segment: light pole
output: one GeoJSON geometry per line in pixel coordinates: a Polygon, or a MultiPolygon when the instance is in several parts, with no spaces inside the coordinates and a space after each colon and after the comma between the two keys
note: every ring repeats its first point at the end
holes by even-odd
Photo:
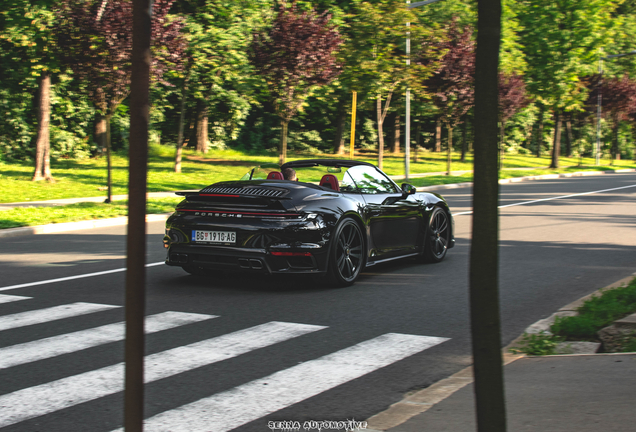
{"type": "Polygon", "coordinates": [[[600,54],[603,50],[599,49],[599,64],[598,71],[600,76],[600,80],[599,84],[597,102],[597,131],[596,138],[595,161],[595,165],[598,166],[600,165],[600,148],[601,126],[602,102],[602,76],[603,70],[602,61],[625,56],[632,55],[636,54],[636,50],[629,51],[630,52],[602,57],[600,54]]]}
{"type": "MultiPolygon", "coordinates": [[[[406,98],[405,130],[405,159],[404,163],[405,169],[405,179],[408,180],[410,168],[410,90],[407,82],[406,98]]],[[[409,9],[434,3],[441,0],[431,0],[419,1],[411,4],[410,0],[406,0],[407,8],[409,9]]],[[[411,26],[409,21],[407,25],[406,53],[407,57],[406,62],[407,67],[410,66],[410,31],[407,29],[411,26]]]]}

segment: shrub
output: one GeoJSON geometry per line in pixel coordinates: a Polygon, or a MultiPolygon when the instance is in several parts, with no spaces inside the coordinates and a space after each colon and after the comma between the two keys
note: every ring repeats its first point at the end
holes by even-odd
{"type": "Polygon", "coordinates": [[[585,302],[578,310],[579,315],[570,317],[557,317],[550,330],[555,334],[566,337],[569,339],[595,339],[596,333],[601,329],[609,325],[614,321],[636,311],[636,278],[627,287],[617,288],[605,291],[599,296],[595,296],[585,302]]]}
{"type": "Polygon", "coordinates": [[[562,337],[556,336],[542,331],[537,334],[532,334],[524,333],[522,340],[521,345],[510,350],[513,353],[523,353],[529,355],[553,355],[558,342],[564,341],[562,337]]]}

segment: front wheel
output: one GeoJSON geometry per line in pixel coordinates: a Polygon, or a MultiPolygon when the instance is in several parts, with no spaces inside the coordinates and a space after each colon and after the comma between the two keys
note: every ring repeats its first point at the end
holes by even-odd
{"type": "Polygon", "coordinates": [[[358,277],[364,262],[364,243],[362,231],[360,227],[354,220],[347,218],[342,221],[335,229],[333,238],[330,243],[330,253],[328,265],[327,277],[330,283],[335,286],[340,287],[352,285],[358,277]]]}
{"type": "Polygon", "coordinates": [[[442,208],[436,207],[433,211],[427,231],[425,242],[423,257],[426,262],[431,262],[436,263],[441,261],[445,258],[450,240],[451,230],[449,216],[442,208]]]}

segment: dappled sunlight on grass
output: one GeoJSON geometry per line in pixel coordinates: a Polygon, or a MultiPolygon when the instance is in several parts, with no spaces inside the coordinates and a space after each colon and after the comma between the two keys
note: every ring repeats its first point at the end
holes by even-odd
{"type": "MultiPolygon", "coordinates": [[[[110,204],[86,202],[62,206],[46,207],[32,207],[16,208],[0,212],[0,229],[28,226],[33,226],[54,223],[61,223],[86,220],[127,216],[127,201],[115,201],[110,204]]],[[[148,214],[168,213],[173,211],[176,204],[184,198],[178,197],[172,198],[149,199],[146,208],[148,214]]]]}
{"type": "MultiPolygon", "coordinates": [[[[277,163],[278,157],[275,152],[264,154],[248,154],[233,150],[212,150],[205,155],[186,148],[183,153],[182,174],[174,173],[174,148],[169,146],[152,146],[149,153],[148,176],[148,192],[155,192],[202,188],[215,182],[241,178],[251,167],[265,163],[277,163]]],[[[52,161],[52,172],[56,182],[31,182],[33,167],[26,163],[0,163],[0,202],[18,202],[80,197],[106,196],[106,163],[105,156],[82,160],[66,160],[52,161]]],[[[560,158],[561,170],[547,169],[552,159],[546,154],[540,158],[532,155],[506,155],[503,161],[504,170],[500,174],[500,178],[504,178],[586,170],[636,168],[636,163],[628,160],[615,161],[614,166],[609,166],[609,160],[603,159],[601,167],[595,167],[593,158],[560,158]],[[517,168],[535,168],[528,170],[514,170],[517,168]]],[[[452,169],[454,176],[438,175],[409,179],[412,184],[420,186],[472,181],[472,173],[457,175],[462,171],[472,171],[472,154],[466,154],[466,162],[460,162],[460,153],[452,153],[452,169]]],[[[437,153],[421,149],[415,162],[415,152],[411,151],[410,173],[444,173],[447,168],[446,152],[437,153]]],[[[112,195],[127,194],[128,162],[125,154],[114,154],[112,158],[112,195]]],[[[383,159],[383,169],[388,175],[404,175],[404,154],[386,153],[383,159]]],[[[311,158],[349,159],[348,155],[288,153],[288,161],[311,158]]],[[[377,165],[377,154],[371,151],[356,153],[355,159],[377,165]]]]}

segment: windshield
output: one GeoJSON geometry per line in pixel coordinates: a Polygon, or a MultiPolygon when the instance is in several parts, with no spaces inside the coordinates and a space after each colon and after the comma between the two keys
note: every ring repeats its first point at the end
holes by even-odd
{"type": "Polygon", "coordinates": [[[253,168],[244,175],[240,180],[256,180],[267,179],[269,173],[276,171],[280,171],[280,166],[276,164],[264,164],[253,168]]]}

